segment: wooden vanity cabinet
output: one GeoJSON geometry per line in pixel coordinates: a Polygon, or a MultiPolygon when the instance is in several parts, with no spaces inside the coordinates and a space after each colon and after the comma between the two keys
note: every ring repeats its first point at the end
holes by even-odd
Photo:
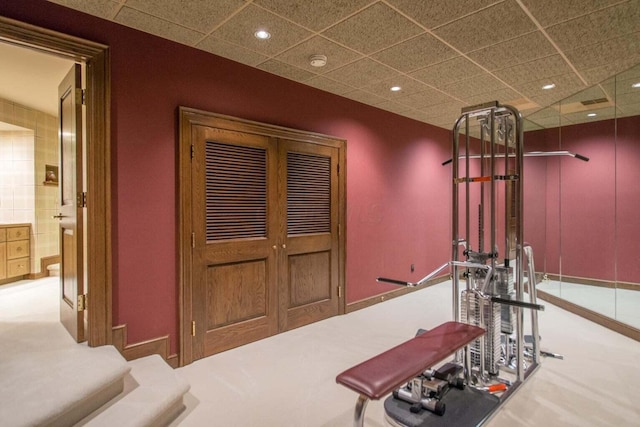
{"type": "Polygon", "coordinates": [[[9,225],[0,225],[0,283],[7,283],[18,280],[23,279],[25,275],[30,274],[30,246],[31,224],[11,224],[9,225]]]}

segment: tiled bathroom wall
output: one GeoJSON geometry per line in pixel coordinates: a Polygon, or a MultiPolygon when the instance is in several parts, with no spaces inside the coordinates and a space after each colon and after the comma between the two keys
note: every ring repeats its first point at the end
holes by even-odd
{"type": "Polygon", "coordinates": [[[45,165],[58,166],[59,162],[58,147],[57,117],[21,105],[11,101],[0,99],[0,121],[20,128],[0,132],[0,223],[28,223],[32,224],[31,273],[40,273],[40,258],[59,254],[59,238],[58,221],[52,217],[59,213],[60,206],[59,197],[59,189],[58,185],[45,184],[45,165]]]}

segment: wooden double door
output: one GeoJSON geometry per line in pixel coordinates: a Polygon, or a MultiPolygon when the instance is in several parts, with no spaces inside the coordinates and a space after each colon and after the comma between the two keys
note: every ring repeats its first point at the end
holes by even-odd
{"type": "Polygon", "coordinates": [[[344,216],[344,180],[339,171],[344,159],[344,140],[183,109],[181,113],[182,123],[181,149],[189,156],[189,173],[181,173],[181,179],[190,179],[190,212],[185,212],[180,222],[188,216],[191,230],[190,247],[185,257],[184,278],[189,282],[183,287],[186,303],[183,330],[190,332],[183,348],[185,354],[184,363],[336,315],[343,311],[344,237],[341,233],[341,220],[344,216]]]}

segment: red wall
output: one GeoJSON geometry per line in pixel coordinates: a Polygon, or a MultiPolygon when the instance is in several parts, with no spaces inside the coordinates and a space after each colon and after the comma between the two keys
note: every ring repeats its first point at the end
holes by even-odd
{"type": "Polygon", "coordinates": [[[186,106],[263,122],[337,136],[347,140],[347,302],[352,302],[393,289],[390,285],[375,283],[375,277],[380,275],[417,280],[449,258],[450,202],[449,168],[440,165],[449,156],[449,132],[314,89],[222,58],[40,0],[5,0],[0,3],[0,15],[105,44],[110,47],[112,80],[111,112],[113,200],[114,324],[128,324],[128,341],[132,343],[170,334],[172,353],[177,350],[178,311],[176,259],[176,183],[177,107],[186,106]],[[417,271],[409,273],[412,262],[417,271]]]}

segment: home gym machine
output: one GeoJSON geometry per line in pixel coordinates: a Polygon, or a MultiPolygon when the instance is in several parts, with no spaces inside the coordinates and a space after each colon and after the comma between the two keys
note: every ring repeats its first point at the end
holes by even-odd
{"type": "Polygon", "coordinates": [[[452,166],[452,259],[416,283],[380,277],[378,281],[407,286],[421,285],[448,268],[452,279],[453,320],[428,331],[419,331],[415,337],[338,375],[337,382],[359,393],[354,416],[354,426],[362,426],[367,402],[391,394],[384,403],[386,421],[393,426],[413,427],[439,425],[474,426],[483,424],[539,366],[540,353],[537,311],[545,309],[536,302],[536,282],[532,248],[523,241],[523,126],[521,113],[514,108],[496,101],[463,109],[453,129],[452,166]],[[525,309],[530,311],[530,334],[525,336],[525,309]],[[525,301],[525,258],[527,266],[528,301],[525,301]],[[449,357],[453,359],[439,367],[433,367],[449,357]],[[471,127],[480,132],[471,137],[471,127]]]}

